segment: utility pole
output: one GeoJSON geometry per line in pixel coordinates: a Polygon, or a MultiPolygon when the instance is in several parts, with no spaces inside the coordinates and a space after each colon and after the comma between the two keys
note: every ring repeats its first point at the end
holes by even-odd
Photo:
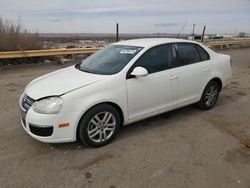
{"type": "Polygon", "coordinates": [[[195,38],[195,33],[194,35],[195,29],[195,24],[193,24],[193,27],[192,40],[196,39],[195,38]]]}
{"type": "Polygon", "coordinates": [[[177,36],[177,40],[179,38],[183,30],[187,23],[187,22],[186,20],[180,31],[178,35],[177,36]]]}
{"type": "Polygon", "coordinates": [[[119,39],[119,23],[116,23],[116,40],[118,43],[119,39]]]}
{"type": "Polygon", "coordinates": [[[204,26],[203,29],[202,38],[201,36],[201,41],[203,44],[204,40],[205,30],[206,30],[206,26],[204,26]]]}

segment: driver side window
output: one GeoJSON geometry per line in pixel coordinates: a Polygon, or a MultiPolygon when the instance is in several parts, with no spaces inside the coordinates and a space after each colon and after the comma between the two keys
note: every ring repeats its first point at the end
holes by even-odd
{"type": "Polygon", "coordinates": [[[148,74],[166,70],[172,67],[174,61],[173,54],[173,49],[171,44],[165,44],[167,45],[162,45],[154,47],[145,52],[139,59],[136,63],[136,66],[144,67],[146,70],[147,68],[148,74]]]}

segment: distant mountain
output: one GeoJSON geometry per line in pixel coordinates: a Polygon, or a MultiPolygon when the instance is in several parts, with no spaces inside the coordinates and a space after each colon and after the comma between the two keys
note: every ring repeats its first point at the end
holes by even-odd
{"type": "MultiPolygon", "coordinates": [[[[83,39],[114,39],[116,34],[114,33],[39,33],[38,35],[42,38],[65,38],[83,39]]],[[[120,33],[119,35],[120,39],[142,38],[163,37],[174,38],[176,38],[178,34],[166,33],[120,33]]],[[[186,34],[182,34],[181,36],[180,34],[180,38],[186,38],[190,35],[186,34]]]]}

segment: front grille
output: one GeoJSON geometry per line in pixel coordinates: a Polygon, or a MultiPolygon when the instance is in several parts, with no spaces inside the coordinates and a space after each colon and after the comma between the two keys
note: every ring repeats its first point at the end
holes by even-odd
{"type": "Polygon", "coordinates": [[[53,131],[53,127],[38,127],[31,124],[29,124],[30,131],[34,134],[38,136],[42,136],[47,137],[52,135],[53,131]]]}
{"type": "Polygon", "coordinates": [[[24,94],[22,100],[22,106],[25,110],[27,112],[33,104],[35,101],[35,100],[28,96],[29,95],[24,94]]]}

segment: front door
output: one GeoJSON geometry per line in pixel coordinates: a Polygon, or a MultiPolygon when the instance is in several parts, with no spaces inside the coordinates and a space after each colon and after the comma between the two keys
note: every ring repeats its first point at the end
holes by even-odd
{"type": "Polygon", "coordinates": [[[176,107],[176,97],[178,80],[174,69],[171,69],[174,62],[174,58],[173,47],[171,44],[167,44],[154,47],[145,52],[134,65],[131,69],[129,73],[136,67],[141,67],[146,68],[149,74],[147,76],[130,78],[128,74],[127,82],[128,107],[129,115],[129,123],[147,117],[158,114],[176,107]]]}

